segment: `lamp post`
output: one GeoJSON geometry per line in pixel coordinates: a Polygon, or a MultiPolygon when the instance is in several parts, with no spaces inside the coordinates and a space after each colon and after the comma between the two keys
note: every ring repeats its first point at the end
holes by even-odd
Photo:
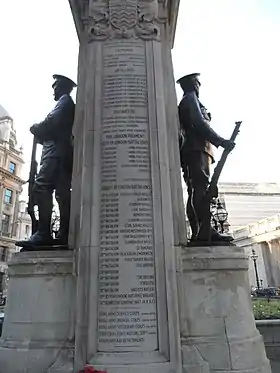
{"type": "Polygon", "coordinates": [[[215,199],[213,199],[210,204],[210,210],[212,218],[211,219],[211,224],[212,228],[214,228],[217,232],[219,229],[218,223],[214,217],[214,215],[216,212],[217,203],[215,199]]]}
{"type": "Polygon", "coordinates": [[[254,264],[255,273],[257,286],[258,291],[260,288],[260,283],[258,274],[257,263],[256,263],[258,258],[258,254],[257,256],[256,252],[254,248],[252,248],[252,252],[251,259],[253,260],[254,264]]]}
{"type": "Polygon", "coordinates": [[[51,228],[51,232],[53,237],[56,238],[59,231],[60,223],[60,217],[56,209],[54,208],[52,213],[51,228]]]}
{"type": "Polygon", "coordinates": [[[221,228],[221,233],[224,233],[224,225],[227,220],[228,216],[228,213],[219,200],[218,198],[217,203],[217,205],[214,213],[213,214],[213,218],[215,226],[218,226],[219,223],[221,228]]]}

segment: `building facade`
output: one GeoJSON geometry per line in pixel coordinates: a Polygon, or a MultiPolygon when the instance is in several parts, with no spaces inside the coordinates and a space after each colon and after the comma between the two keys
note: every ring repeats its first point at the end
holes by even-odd
{"type": "Polygon", "coordinates": [[[16,132],[14,128],[13,121],[7,111],[0,105],[0,210],[1,214],[0,227],[0,294],[5,292],[5,280],[7,268],[7,263],[16,251],[15,241],[28,236],[30,232],[31,223],[26,211],[25,203],[20,200],[20,195],[22,191],[22,187],[25,182],[21,177],[22,167],[24,163],[22,148],[18,149],[17,146],[16,132]]]}
{"type": "Polygon", "coordinates": [[[279,213],[280,213],[280,185],[275,183],[219,183],[219,199],[224,204],[228,214],[228,221],[232,232],[241,227],[251,224],[253,224],[264,218],[269,218],[279,213]]]}
{"type": "MultiPolygon", "coordinates": [[[[228,221],[229,225],[227,230],[232,233],[237,229],[255,223],[261,219],[270,217],[280,213],[280,184],[274,183],[235,183],[223,182],[219,184],[219,200],[226,209],[228,213],[228,221]]],[[[187,202],[187,189],[183,180],[182,182],[185,206],[187,202]]],[[[188,230],[189,232],[188,221],[187,223],[188,230]]]]}
{"type": "Polygon", "coordinates": [[[249,258],[249,278],[251,286],[257,286],[257,277],[258,277],[260,286],[267,287],[280,287],[280,214],[278,214],[269,218],[262,219],[252,224],[239,228],[234,231],[235,244],[238,246],[243,247],[249,258]],[[254,252],[256,255],[256,268],[254,267],[253,256],[254,252]]]}

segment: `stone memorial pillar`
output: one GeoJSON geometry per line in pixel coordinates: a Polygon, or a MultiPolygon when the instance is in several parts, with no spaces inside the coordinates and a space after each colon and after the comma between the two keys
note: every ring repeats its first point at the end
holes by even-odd
{"type": "Polygon", "coordinates": [[[181,368],[179,326],[174,243],[184,239],[184,220],[178,151],[178,126],[176,101],[170,54],[177,11],[178,1],[139,0],[119,0],[95,1],[70,1],[80,40],[78,108],[74,131],[76,151],[73,180],[73,205],[79,206],[72,213],[72,244],[77,250],[77,275],[78,279],[76,336],[75,347],[75,369],[83,367],[85,363],[113,372],[144,371],[179,372],[181,368]]]}
{"type": "Polygon", "coordinates": [[[70,246],[73,250],[66,252],[20,253],[16,255],[11,264],[7,312],[0,348],[0,373],[76,373],[87,364],[111,373],[181,373],[271,373],[262,341],[255,327],[249,296],[247,277],[247,262],[243,252],[233,247],[187,248],[178,149],[178,119],[171,58],[171,51],[179,0],[69,0],[80,40],[77,102],[74,129],[75,148],[72,193],[70,246]]]}

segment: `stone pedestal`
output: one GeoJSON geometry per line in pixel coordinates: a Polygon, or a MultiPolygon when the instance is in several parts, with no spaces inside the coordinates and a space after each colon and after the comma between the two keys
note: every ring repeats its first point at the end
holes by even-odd
{"type": "Polygon", "coordinates": [[[8,298],[5,310],[5,319],[2,337],[0,341],[0,373],[68,373],[73,371],[74,323],[75,299],[75,283],[73,275],[73,251],[67,251],[59,252],[48,251],[35,253],[28,252],[15,254],[9,266],[9,277],[8,298]]]}
{"type": "Polygon", "coordinates": [[[269,362],[266,357],[264,345],[262,338],[256,327],[252,311],[248,277],[248,259],[245,255],[243,250],[236,247],[205,247],[187,248],[182,250],[180,278],[180,302],[181,338],[183,361],[183,368],[185,373],[267,373],[271,372],[269,362]]]}

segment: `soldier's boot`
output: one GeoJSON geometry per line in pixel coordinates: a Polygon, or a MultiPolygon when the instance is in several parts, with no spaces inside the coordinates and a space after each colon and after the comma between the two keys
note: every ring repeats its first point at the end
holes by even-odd
{"type": "Polygon", "coordinates": [[[234,239],[231,235],[227,234],[222,234],[217,231],[212,227],[211,228],[210,222],[204,220],[201,224],[197,237],[197,241],[203,242],[204,243],[208,241],[209,242],[214,244],[215,246],[215,242],[218,243],[230,243],[234,239]]]}
{"type": "Polygon", "coordinates": [[[56,244],[63,245],[67,245],[68,243],[69,226],[70,218],[70,195],[68,196],[64,196],[64,198],[58,197],[56,197],[59,206],[60,216],[60,224],[58,233],[56,237],[56,244]]]}
{"type": "Polygon", "coordinates": [[[203,204],[203,202],[202,202],[200,207],[198,210],[198,215],[200,224],[198,233],[196,239],[197,243],[198,242],[206,243],[207,242],[215,244],[215,242],[218,243],[229,243],[233,241],[233,237],[227,234],[221,234],[214,229],[211,225],[211,217],[210,206],[207,204],[203,204]]]}
{"type": "Polygon", "coordinates": [[[53,205],[52,194],[48,193],[40,193],[40,196],[38,193],[38,200],[37,198],[38,204],[39,216],[38,229],[28,240],[16,242],[16,246],[19,246],[24,248],[29,247],[49,246],[53,245],[53,239],[51,235],[51,221],[52,211],[53,205]]]}
{"type": "Polygon", "coordinates": [[[209,226],[204,228],[205,227],[201,226],[198,234],[195,241],[204,243],[209,242],[210,245],[211,243],[215,245],[215,241],[217,243],[223,243],[221,242],[228,243],[232,241],[233,241],[233,237],[227,234],[221,234],[214,229],[211,226],[209,230],[209,226]]]}
{"type": "Polygon", "coordinates": [[[231,235],[223,233],[221,233],[217,232],[214,228],[211,228],[211,241],[214,242],[230,242],[234,240],[234,239],[231,235]]]}

